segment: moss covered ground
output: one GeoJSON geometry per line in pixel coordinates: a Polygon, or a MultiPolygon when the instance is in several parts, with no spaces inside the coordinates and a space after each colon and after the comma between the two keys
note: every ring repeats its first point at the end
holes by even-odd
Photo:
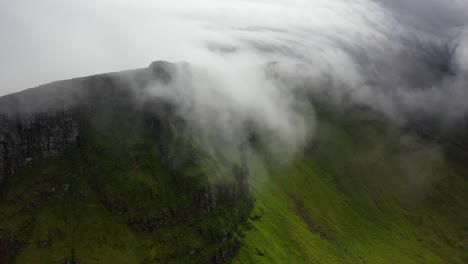
{"type": "MultiPolygon", "coordinates": [[[[220,194],[215,207],[210,205],[213,184],[207,180],[215,170],[205,164],[213,163],[200,152],[192,158],[194,151],[190,139],[178,144],[179,139],[171,139],[169,154],[161,152],[161,141],[170,139],[157,137],[146,126],[143,116],[125,109],[116,110],[104,109],[93,116],[86,132],[80,135],[80,146],[67,152],[63,157],[33,162],[22,169],[2,186],[0,206],[0,263],[185,263],[189,262],[200,263],[226,259],[233,254],[238,246],[238,239],[235,233],[238,225],[248,213],[252,205],[250,197],[236,197],[235,201],[220,194]],[[166,163],[169,157],[172,164],[166,163]]],[[[225,175],[217,180],[217,186],[231,186],[234,169],[226,170],[225,175]]]]}
{"type": "MultiPolygon", "coordinates": [[[[453,146],[441,146],[434,142],[423,141],[414,135],[405,134],[381,122],[378,117],[359,110],[344,114],[333,113],[322,110],[319,114],[315,143],[293,162],[285,166],[278,166],[270,159],[259,158],[265,155],[252,154],[250,161],[253,176],[249,179],[256,202],[245,230],[243,244],[233,263],[464,263],[468,262],[467,219],[467,182],[468,170],[465,164],[460,164],[447,158],[446,151],[452,151],[453,146]]],[[[467,155],[459,151],[458,155],[467,155]]]]}
{"type": "MultiPolygon", "coordinates": [[[[1,187],[0,214],[0,263],[198,263],[217,262],[252,263],[468,263],[467,166],[459,160],[468,160],[466,152],[453,146],[426,141],[385,124],[379,117],[362,110],[339,113],[322,108],[317,113],[316,135],[304,151],[286,162],[277,162],[281,157],[269,156],[261,147],[250,149],[246,155],[249,171],[250,196],[231,200],[222,198],[213,210],[207,210],[194,201],[194,194],[206,195],[215,182],[234,183],[229,162],[205,157],[198,141],[186,135],[168,139],[164,133],[156,134],[147,128],[143,119],[131,111],[104,109],[91,117],[90,128],[80,137],[80,145],[60,158],[32,162],[12,177],[1,187]],[[451,159],[449,153],[457,153],[457,159],[451,159]]],[[[235,155],[230,151],[224,155],[237,162],[235,155]]]]}

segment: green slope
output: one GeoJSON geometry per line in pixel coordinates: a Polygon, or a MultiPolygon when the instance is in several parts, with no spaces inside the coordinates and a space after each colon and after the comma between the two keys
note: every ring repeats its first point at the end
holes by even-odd
{"type": "Polygon", "coordinates": [[[89,129],[81,135],[80,146],[66,154],[63,158],[33,162],[9,179],[1,189],[0,212],[0,263],[158,263],[199,263],[228,261],[235,263],[466,263],[468,221],[466,201],[468,197],[467,166],[459,162],[468,157],[464,151],[406,134],[386,124],[368,111],[360,109],[341,114],[323,107],[319,109],[316,135],[304,151],[288,162],[278,162],[281,158],[264,150],[270,142],[256,143],[247,155],[251,196],[230,196],[229,186],[235,184],[241,158],[236,150],[225,148],[214,156],[204,153],[201,139],[186,131],[175,137],[161,131],[156,134],[147,127],[141,114],[128,109],[103,109],[92,116],[89,129]],[[212,210],[207,210],[208,203],[198,202],[213,189],[225,190],[226,197],[220,199],[212,210]],[[457,162],[449,158],[456,151],[457,162]]]}
{"type": "Polygon", "coordinates": [[[81,137],[79,148],[72,150],[62,158],[33,162],[9,179],[1,189],[0,212],[0,263],[185,263],[189,262],[200,263],[226,259],[236,251],[238,240],[235,233],[238,225],[248,213],[252,204],[248,196],[231,197],[221,192],[215,208],[204,198],[212,194],[211,189],[229,190],[235,179],[236,166],[224,168],[223,177],[213,177],[215,166],[206,166],[214,162],[197,150],[197,157],[191,156],[196,149],[192,139],[185,137],[181,139],[164,137],[158,139],[146,125],[141,114],[130,109],[104,109],[94,114],[89,128],[81,137]],[[161,141],[170,141],[168,153],[163,155],[160,146],[161,141]],[[170,166],[163,161],[170,156],[173,161],[170,166]]]}
{"type": "Polygon", "coordinates": [[[257,202],[244,231],[243,246],[234,260],[235,263],[467,263],[468,241],[467,179],[468,169],[444,157],[444,151],[451,146],[443,148],[434,143],[427,142],[410,135],[406,135],[380,122],[378,118],[359,110],[344,114],[333,113],[322,110],[319,114],[317,137],[306,154],[287,166],[277,167],[275,163],[252,154],[251,165],[255,177],[249,178],[257,202]]]}

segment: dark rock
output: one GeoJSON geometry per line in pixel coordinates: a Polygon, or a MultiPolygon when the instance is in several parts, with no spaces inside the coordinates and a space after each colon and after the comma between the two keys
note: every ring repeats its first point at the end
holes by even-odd
{"type": "Polygon", "coordinates": [[[0,184],[10,175],[14,174],[19,168],[34,160],[59,156],[68,149],[79,144],[79,138],[80,130],[84,129],[89,121],[88,116],[98,108],[109,106],[124,106],[139,107],[139,99],[143,89],[150,83],[159,80],[166,82],[170,81],[170,75],[175,74],[176,66],[167,62],[153,62],[149,68],[122,72],[106,74],[55,82],[6,96],[0,97],[0,184]]]}
{"type": "Polygon", "coordinates": [[[20,249],[22,245],[15,235],[8,232],[0,229],[0,263],[10,263],[16,254],[20,249]]]}
{"type": "MultiPolygon", "coordinates": [[[[142,100],[144,89],[153,82],[170,83],[174,75],[180,70],[179,66],[165,62],[154,62],[147,68],[118,73],[105,74],[52,83],[11,95],[0,97],[0,188],[7,177],[12,177],[21,168],[34,161],[54,157],[59,157],[72,148],[80,149],[86,142],[79,143],[81,138],[87,138],[83,132],[89,127],[100,126],[91,118],[94,114],[117,108],[128,109],[142,115],[145,124],[160,141],[159,148],[163,165],[167,168],[176,189],[184,190],[189,202],[180,207],[164,206],[151,214],[131,215],[132,208],[111,195],[102,195],[99,199],[109,211],[125,219],[128,225],[138,230],[146,232],[154,232],[162,227],[177,223],[196,228],[203,239],[212,244],[218,244],[216,253],[209,256],[213,263],[224,263],[236,252],[238,245],[234,233],[242,218],[246,218],[252,204],[248,203],[249,189],[247,178],[249,173],[245,158],[237,165],[228,164],[235,181],[222,181],[201,185],[189,183],[183,174],[183,168],[187,163],[196,164],[203,154],[190,147],[174,150],[170,142],[178,140],[177,133],[186,129],[186,122],[179,116],[173,104],[158,98],[154,98],[142,100]],[[221,207],[233,209],[232,223],[228,223],[226,228],[220,229],[209,226],[198,227],[196,221],[187,216],[200,214],[208,217],[220,217],[217,210],[221,207]]],[[[38,198],[60,197],[67,193],[79,198],[85,198],[89,195],[86,190],[64,183],[51,183],[38,191],[38,198]]],[[[12,235],[0,238],[0,263],[16,254],[15,250],[21,247],[12,235]]],[[[100,165],[93,163],[91,156],[84,151],[82,158],[90,170],[100,165]]],[[[25,212],[32,212],[40,204],[28,203],[21,209],[25,212]]],[[[156,195],[143,193],[134,195],[142,195],[143,199],[159,199],[156,195]]],[[[96,155],[109,155],[108,150],[95,148],[96,155]]],[[[73,264],[78,262],[73,258],[66,258],[61,263],[73,264]]],[[[40,247],[50,246],[49,241],[38,241],[40,247]]],[[[202,249],[188,251],[189,255],[197,255],[202,249]]],[[[133,163],[142,163],[138,156],[133,156],[133,163]]],[[[12,201],[21,200],[21,196],[11,197],[12,201]]],[[[191,175],[190,182],[198,175],[191,175]]]]}

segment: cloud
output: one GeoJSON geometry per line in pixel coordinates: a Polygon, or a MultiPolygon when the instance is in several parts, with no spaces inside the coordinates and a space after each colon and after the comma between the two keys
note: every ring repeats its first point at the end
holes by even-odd
{"type": "Polygon", "coordinates": [[[97,73],[141,67],[154,60],[185,61],[192,65],[180,76],[189,79],[176,81],[168,94],[159,86],[147,88],[150,95],[168,98],[180,104],[180,112],[206,126],[213,126],[227,134],[235,135],[247,120],[252,120],[296,148],[314,132],[308,117],[304,112],[311,111],[309,105],[298,95],[298,91],[328,94],[340,105],[363,104],[383,113],[397,122],[404,123],[416,112],[436,115],[446,122],[452,123],[465,116],[468,110],[463,98],[467,98],[468,41],[466,35],[468,0],[416,0],[412,1],[394,0],[306,0],[224,0],[130,1],[126,0],[68,1],[33,1],[20,0],[0,3],[0,28],[4,41],[0,42],[0,86],[2,95],[50,81],[97,73]]]}

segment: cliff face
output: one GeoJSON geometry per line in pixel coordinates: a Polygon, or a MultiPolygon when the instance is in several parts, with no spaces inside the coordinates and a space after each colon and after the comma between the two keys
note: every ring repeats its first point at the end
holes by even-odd
{"type": "Polygon", "coordinates": [[[139,263],[143,260],[168,263],[186,259],[195,263],[210,262],[219,263],[227,261],[238,248],[237,228],[246,218],[252,207],[247,179],[249,174],[244,155],[235,162],[225,161],[222,165],[228,180],[221,178],[208,179],[208,174],[217,174],[216,169],[207,169],[206,163],[216,164],[202,150],[194,147],[190,139],[179,135],[187,127],[183,119],[177,116],[173,105],[160,99],[147,100],[143,95],[145,87],[155,82],[168,84],[178,67],[165,62],[154,62],[147,68],[117,73],[112,73],[56,82],[0,98],[0,199],[0,216],[0,263],[37,261],[37,254],[46,254],[63,263],[87,262],[92,258],[102,259],[118,254],[110,243],[115,240],[127,243],[129,237],[119,237],[120,231],[100,231],[104,237],[113,237],[107,242],[94,234],[103,225],[120,225],[113,220],[116,216],[123,225],[118,228],[133,233],[139,249],[128,248],[127,255],[138,253],[129,263],[139,263]],[[111,254],[91,257],[90,253],[79,252],[78,248],[96,247],[109,247],[111,254]],[[94,229],[86,243],[81,243],[75,234],[77,228],[84,233],[94,229]],[[61,245],[62,250],[58,254],[47,251],[54,245],[61,245]],[[57,217],[39,224],[44,215],[54,215],[58,209],[57,217]],[[74,228],[63,227],[63,218],[68,218],[67,223],[74,223],[74,228]],[[88,204],[100,209],[91,212],[88,204]],[[59,239],[54,236],[58,232],[65,235],[59,239]],[[39,239],[36,234],[50,234],[39,239]],[[159,249],[154,252],[155,244],[159,249]]]}
{"type": "Polygon", "coordinates": [[[89,116],[98,108],[105,106],[116,107],[136,105],[142,89],[151,82],[168,82],[175,69],[175,65],[165,62],[153,62],[149,68],[123,72],[106,74],[56,82],[0,98],[0,184],[10,175],[14,174],[16,170],[34,160],[58,156],[71,147],[78,143],[80,131],[87,125],[89,116]]]}
{"type": "Polygon", "coordinates": [[[0,119],[0,183],[9,175],[14,174],[17,169],[29,163],[34,159],[43,158],[48,158],[60,155],[64,151],[77,143],[78,135],[78,123],[68,111],[54,112],[35,115],[28,115],[16,120],[11,120],[4,117],[0,119]]]}

